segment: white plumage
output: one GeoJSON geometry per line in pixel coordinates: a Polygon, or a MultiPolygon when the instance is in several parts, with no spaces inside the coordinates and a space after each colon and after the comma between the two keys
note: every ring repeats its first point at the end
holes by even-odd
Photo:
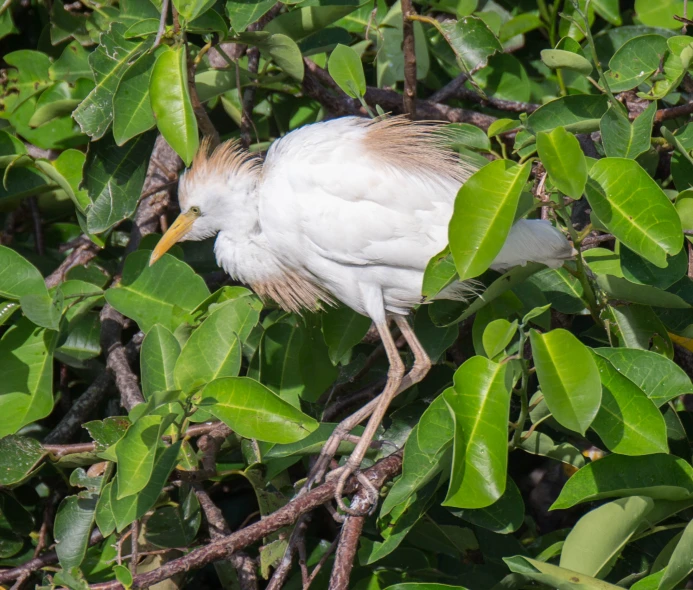
{"type": "MultiPolygon", "coordinates": [[[[347,432],[377,407],[359,445],[342,473],[341,483],[358,467],[373,434],[392,397],[401,389],[421,379],[431,364],[403,317],[421,301],[422,276],[429,260],[446,246],[448,227],[459,186],[474,171],[443,146],[438,126],[411,123],[402,118],[372,120],[348,117],[302,127],[272,144],[263,164],[239,149],[236,144],[225,144],[209,156],[204,149],[180,182],[179,195],[182,213],[152,255],[153,262],[178,239],[200,239],[219,233],[215,245],[216,260],[230,275],[252,286],[260,295],[272,297],[289,310],[316,306],[318,300],[339,301],[373,319],[379,330],[392,368],[380,404],[370,404],[341,426],[347,432]],[[404,368],[387,326],[387,314],[392,314],[414,352],[416,363],[412,372],[403,379],[404,368]]],[[[491,268],[502,270],[534,260],[555,268],[571,256],[572,248],[563,235],[546,221],[518,220],[491,268]]],[[[447,289],[443,296],[457,297],[461,289],[447,289]]]]}

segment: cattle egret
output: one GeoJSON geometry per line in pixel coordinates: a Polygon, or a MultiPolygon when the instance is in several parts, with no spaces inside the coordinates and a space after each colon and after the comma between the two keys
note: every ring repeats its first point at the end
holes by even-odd
{"type": "MultiPolygon", "coordinates": [[[[410,122],[402,117],[370,119],[346,117],[300,127],[272,144],[263,162],[231,141],[211,152],[204,142],[191,167],[180,179],[179,196],[181,213],[156,246],[149,264],[156,262],[176,241],[199,240],[217,235],[214,249],[217,262],[231,276],[249,285],[260,297],[273,299],[287,311],[314,310],[339,301],[372,319],[379,333],[390,365],[386,384],[381,395],[341,423],[330,438],[308,480],[308,487],[322,478],[342,439],[360,422],[371,417],[347,463],[336,472],[339,478],[335,500],[346,513],[353,513],[341,498],[346,479],[354,472],[367,487],[374,507],[378,493],[357,470],[394,395],[422,380],[432,364],[405,317],[421,301],[422,279],[428,261],[446,247],[455,196],[474,168],[445,146],[440,125],[410,122]],[[394,320],[414,355],[413,366],[407,374],[388,326],[390,318],[394,320]]],[[[572,247],[563,235],[547,221],[517,220],[491,268],[500,270],[534,261],[556,268],[572,255],[572,247]]],[[[438,298],[465,299],[471,287],[459,282],[445,289],[438,298]]]]}

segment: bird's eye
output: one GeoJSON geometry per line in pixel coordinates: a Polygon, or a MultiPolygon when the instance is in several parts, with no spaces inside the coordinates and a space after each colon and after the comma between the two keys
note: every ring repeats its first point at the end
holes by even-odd
{"type": "Polygon", "coordinates": [[[200,208],[195,206],[196,207],[191,207],[189,211],[196,216],[200,216],[201,212],[200,208]]]}

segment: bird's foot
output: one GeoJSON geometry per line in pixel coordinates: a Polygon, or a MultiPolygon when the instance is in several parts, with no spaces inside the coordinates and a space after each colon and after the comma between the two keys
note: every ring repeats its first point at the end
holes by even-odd
{"type": "Polygon", "coordinates": [[[328,480],[338,477],[337,484],[334,494],[334,498],[337,505],[343,514],[337,513],[333,515],[336,520],[343,521],[349,516],[360,517],[370,515],[374,512],[379,500],[379,493],[377,489],[363,473],[359,470],[359,466],[352,462],[350,457],[345,465],[331,472],[327,476],[328,480]],[[344,499],[344,489],[348,480],[353,474],[366,492],[366,497],[362,499],[362,505],[357,508],[347,505],[344,499]]]}

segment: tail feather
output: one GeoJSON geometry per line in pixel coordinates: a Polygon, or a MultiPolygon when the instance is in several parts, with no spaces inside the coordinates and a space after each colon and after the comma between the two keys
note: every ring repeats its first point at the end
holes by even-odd
{"type": "Polygon", "coordinates": [[[504,245],[499,254],[490,266],[493,270],[504,271],[515,266],[522,266],[529,262],[535,262],[544,264],[551,268],[559,268],[565,261],[574,257],[575,251],[563,234],[546,220],[523,220],[516,221],[511,229],[504,245]]]}

